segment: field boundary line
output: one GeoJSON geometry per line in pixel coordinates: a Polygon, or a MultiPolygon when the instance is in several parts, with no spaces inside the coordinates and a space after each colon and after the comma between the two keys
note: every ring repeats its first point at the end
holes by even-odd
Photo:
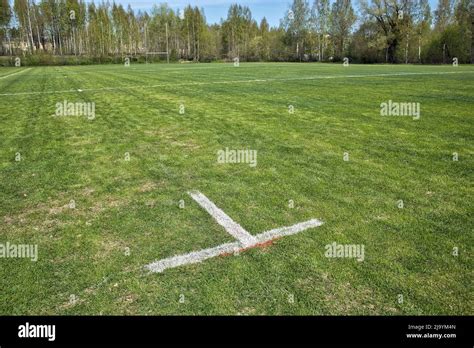
{"type": "Polygon", "coordinates": [[[0,79],[3,79],[8,77],[13,76],[20,73],[24,73],[23,72],[31,70],[33,68],[27,68],[13,73],[11,74],[5,75],[0,77],[0,79]]]}
{"type": "Polygon", "coordinates": [[[187,193],[199,204],[229,233],[238,240],[230,243],[225,243],[217,246],[170,257],[155,261],[145,266],[145,269],[153,273],[160,273],[167,269],[181,266],[189,264],[199,263],[205,260],[222,255],[235,254],[257,246],[262,245],[275,239],[299,233],[307,229],[321,226],[323,222],[317,219],[313,219],[290,226],[283,227],[266,231],[255,236],[251,235],[229,217],[203,194],[197,191],[187,193]]]}
{"type": "Polygon", "coordinates": [[[186,254],[177,255],[167,258],[155,261],[145,266],[145,269],[153,273],[160,273],[169,268],[174,268],[185,265],[199,263],[208,259],[227,254],[237,254],[246,250],[266,243],[282,237],[296,234],[310,228],[314,228],[323,225],[323,222],[317,219],[312,219],[307,221],[290,226],[271,230],[262,233],[255,236],[256,243],[245,247],[239,242],[225,243],[214,247],[191,252],[186,254]]]}
{"type": "Polygon", "coordinates": [[[250,234],[240,225],[234,221],[203,194],[197,191],[187,193],[218,222],[217,223],[223,227],[226,231],[241,243],[245,246],[248,246],[256,243],[256,239],[250,234]]]}
{"type": "Polygon", "coordinates": [[[307,77],[283,78],[260,79],[216,81],[200,82],[168,83],[148,85],[127,86],[92,88],[85,88],[64,90],[46,91],[17,92],[15,93],[2,93],[0,96],[35,95],[38,94],[56,94],[67,93],[90,92],[111,91],[133,89],[143,89],[165,87],[174,87],[195,86],[219,84],[259,83],[266,82],[306,81],[324,79],[357,78],[384,77],[409,76],[430,75],[461,74],[474,73],[474,71],[462,71],[460,72],[430,72],[418,73],[414,72],[398,73],[368,74],[346,75],[311,76],[307,77]]]}
{"type": "MultiPolygon", "coordinates": [[[[146,72],[150,72],[175,71],[206,70],[214,70],[222,68],[227,69],[235,69],[233,63],[229,63],[221,66],[217,65],[211,66],[186,66],[164,67],[160,67],[156,69],[143,69],[135,67],[129,67],[125,68],[121,65],[114,66],[108,69],[98,70],[91,69],[79,71],[69,70],[67,68],[83,68],[80,66],[62,66],[63,70],[57,70],[53,72],[46,72],[41,74],[35,75],[40,77],[45,75],[64,74],[79,75],[85,73],[91,73],[95,74],[100,73],[120,72],[127,71],[146,72]]],[[[239,63],[241,64],[239,68],[260,68],[266,65],[266,63],[239,63]],[[252,65],[254,64],[263,64],[261,65],[252,65]]],[[[277,67],[297,66],[301,63],[274,63],[278,64],[277,67]]],[[[378,67],[382,67],[385,65],[381,65],[378,67]]],[[[300,65],[303,66],[304,62],[300,65]]]]}

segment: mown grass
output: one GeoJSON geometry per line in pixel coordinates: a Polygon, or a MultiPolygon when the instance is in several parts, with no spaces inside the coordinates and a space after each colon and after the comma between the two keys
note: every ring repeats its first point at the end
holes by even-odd
{"type": "Polygon", "coordinates": [[[310,64],[241,64],[239,68],[222,64],[168,65],[60,67],[32,68],[7,77],[23,68],[0,69],[0,243],[38,244],[39,262],[22,259],[0,259],[0,314],[328,314],[473,314],[472,257],[472,213],[474,68],[465,66],[374,66],[310,64]],[[142,267],[153,260],[233,241],[185,192],[199,189],[252,234],[318,217],[325,225],[277,241],[267,248],[253,249],[236,256],[220,257],[198,264],[168,270],[161,274],[147,274],[142,267]],[[246,164],[217,164],[217,151],[225,148],[258,150],[258,163],[255,169],[246,164]],[[390,101],[421,103],[421,118],[380,116],[380,103],[390,101]],[[56,102],[95,102],[96,118],[54,116],[56,102]],[[364,244],[365,260],[324,257],[326,244],[364,244]],[[71,198],[76,202],[76,210],[68,207],[71,198]],[[185,105],[185,115],[179,113],[179,105],[185,105]],[[343,161],[343,152],[348,152],[350,161],[343,161]],[[459,256],[452,256],[454,246],[459,249],[459,256]],[[459,161],[453,161],[453,152],[459,153],[459,161]],[[21,153],[21,161],[15,161],[15,153],[21,153]],[[292,210],[288,205],[289,199],[296,204],[292,210]],[[182,198],[186,208],[177,207],[182,198]],[[405,208],[396,205],[401,198],[405,208]],[[292,104],[296,112],[287,112],[292,104]]]}

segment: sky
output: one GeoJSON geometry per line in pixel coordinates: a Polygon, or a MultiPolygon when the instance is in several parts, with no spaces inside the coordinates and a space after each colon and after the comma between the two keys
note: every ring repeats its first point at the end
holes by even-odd
{"type": "MultiPolygon", "coordinates": [[[[248,6],[251,10],[253,18],[259,22],[265,16],[271,26],[278,26],[286,11],[288,10],[292,0],[193,0],[157,0],[153,1],[149,0],[115,0],[116,3],[120,3],[124,5],[130,4],[134,10],[150,10],[154,5],[165,1],[173,10],[182,9],[189,4],[200,8],[204,8],[204,10],[208,24],[219,23],[221,18],[226,18],[228,9],[231,4],[236,3],[248,6]]],[[[430,0],[431,9],[435,10],[438,0],[430,0]]],[[[354,7],[358,4],[357,0],[353,1],[354,7]]],[[[312,0],[307,1],[312,4],[312,0]]]]}

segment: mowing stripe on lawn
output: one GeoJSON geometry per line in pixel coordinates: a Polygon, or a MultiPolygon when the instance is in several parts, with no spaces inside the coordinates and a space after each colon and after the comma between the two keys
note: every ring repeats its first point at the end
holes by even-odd
{"type": "Polygon", "coordinates": [[[146,269],[154,273],[160,273],[167,269],[189,264],[199,263],[207,259],[226,254],[237,253],[263,244],[278,238],[295,234],[310,228],[321,226],[323,222],[317,219],[313,219],[290,226],[275,229],[264,232],[255,236],[251,235],[236,223],[203,194],[197,191],[187,193],[210,214],[219,224],[225,228],[228,233],[235,237],[238,241],[231,243],[226,243],[210,248],[204,249],[159,260],[145,266],[146,269]]]}
{"type": "Polygon", "coordinates": [[[239,80],[218,81],[202,82],[198,82],[170,83],[149,85],[129,86],[113,87],[91,88],[74,89],[66,90],[44,91],[18,92],[14,93],[6,93],[0,94],[0,96],[34,95],[39,94],[52,94],[86,92],[92,92],[109,91],[129,89],[140,89],[164,87],[172,87],[195,86],[219,84],[228,84],[251,83],[274,82],[296,81],[326,79],[351,78],[389,77],[423,75],[434,75],[459,74],[474,73],[471,71],[462,71],[460,72],[445,72],[407,73],[368,74],[366,75],[361,74],[355,75],[339,75],[317,76],[286,78],[239,80]]]}

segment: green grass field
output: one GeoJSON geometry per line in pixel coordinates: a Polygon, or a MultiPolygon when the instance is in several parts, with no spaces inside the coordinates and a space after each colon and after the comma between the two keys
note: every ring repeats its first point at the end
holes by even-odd
{"type": "Polygon", "coordinates": [[[38,244],[38,260],[0,258],[0,314],[123,314],[328,315],[473,314],[473,144],[474,66],[385,66],[245,63],[236,68],[232,64],[99,66],[26,68],[4,68],[0,70],[0,243],[38,244]],[[252,234],[314,218],[322,219],[325,225],[274,241],[272,245],[156,273],[147,273],[143,267],[153,261],[235,240],[186,194],[190,189],[202,192],[252,234]],[[258,165],[217,163],[217,150],[226,148],[258,150],[258,165]],[[380,104],[389,101],[421,103],[421,118],[380,116],[380,104]],[[95,118],[55,116],[56,102],[95,102],[95,118]],[[365,260],[325,257],[325,246],[332,243],[365,245],[365,260]]]}

